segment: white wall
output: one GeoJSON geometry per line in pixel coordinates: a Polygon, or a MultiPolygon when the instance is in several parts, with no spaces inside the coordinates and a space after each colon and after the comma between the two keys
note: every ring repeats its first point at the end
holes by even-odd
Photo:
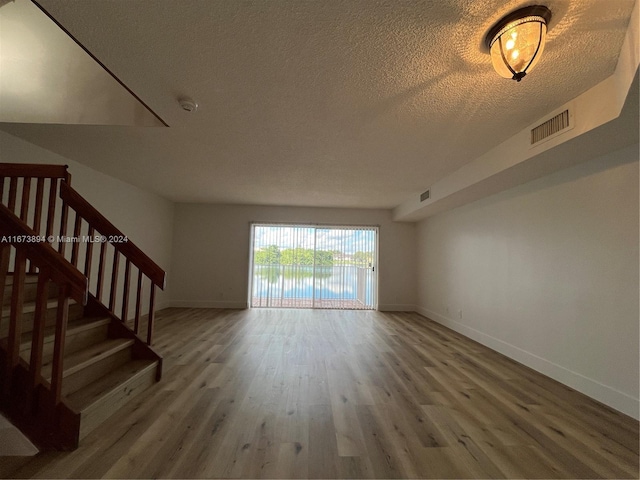
{"type": "Polygon", "coordinates": [[[174,237],[173,260],[171,269],[173,276],[172,298],[174,306],[188,306],[242,308],[247,307],[250,237],[250,221],[365,225],[379,225],[379,309],[384,310],[413,310],[415,303],[415,224],[394,223],[391,219],[391,211],[381,210],[247,206],[229,206],[198,204],[177,204],[174,237]]]}
{"type": "Polygon", "coordinates": [[[369,225],[380,225],[380,308],[384,310],[412,310],[417,303],[417,311],[628,414],[638,418],[639,286],[638,145],[585,163],[426,220],[418,225],[392,222],[390,211],[310,208],[175,204],[0,131],[0,162],[69,164],[73,186],[152,258],[168,272],[168,295],[159,295],[159,306],[246,307],[250,221],[369,225]]]}
{"type": "Polygon", "coordinates": [[[418,225],[418,311],[423,314],[623,412],[638,418],[639,360],[639,234],[638,144],[425,220],[418,225]]]}
{"type": "MultiPolygon", "coordinates": [[[[96,208],[151,258],[167,272],[167,284],[170,285],[171,277],[169,271],[172,247],[174,204],[165,199],[61,156],[15,137],[0,130],[0,162],[15,163],[37,163],[67,165],[72,176],[71,185],[96,208]]],[[[158,292],[156,299],[158,309],[165,308],[168,298],[167,292],[158,292]]],[[[124,267],[122,264],[119,272],[123,274],[124,267]]]]}

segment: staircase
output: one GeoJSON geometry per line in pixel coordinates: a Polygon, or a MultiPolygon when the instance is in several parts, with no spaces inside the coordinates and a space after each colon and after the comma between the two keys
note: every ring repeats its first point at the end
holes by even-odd
{"type": "Polygon", "coordinates": [[[70,186],[71,178],[65,166],[10,164],[0,164],[0,279],[2,315],[0,319],[0,409],[40,448],[73,449],[89,433],[139,393],[161,379],[162,358],[150,348],[153,332],[155,287],[164,288],[165,274],[160,268],[70,186]],[[69,216],[73,217],[73,229],[69,229],[69,216]],[[121,260],[125,262],[124,273],[119,268],[121,260]],[[137,271],[136,283],[129,281],[137,271]],[[35,192],[30,186],[35,179],[35,192]],[[143,325],[146,335],[140,336],[143,325]]]}

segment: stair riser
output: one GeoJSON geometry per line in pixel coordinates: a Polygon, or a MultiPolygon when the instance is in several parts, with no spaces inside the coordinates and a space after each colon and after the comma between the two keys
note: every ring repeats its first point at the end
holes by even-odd
{"type": "MultiPolygon", "coordinates": [[[[68,321],[76,320],[82,317],[84,309],[82,305],[73,303],[69,306],[68,315],[68,321]]],[[[22,333],[30,332],[33,331],[33,323],[35,312],[27,312],[22,315],[23,319],[22,326],[22,333]]],[[[57,314],[57,307],[48,308],[45,324],[47,326],[55,325],[57,314]]],[[[2,323],[0,326],[0,338],[4,338],[8,336],[9,320],[8,316],[2,317],[2,323]]]]}
{"type": "Polygon", "coordinates": [[[116,368],[126,363],[132,359],[132,352],[131,347],[127,347],[108,356],[90,365],[75,373],[65,377],[62,383],[63,395],[68,395],[75,392],[116,368]]]}
{"type": "MultiPolygon", "coordinates": [[[[65,355],[69,355],[98,342],[104,341],[108,336],[108,325],[99,325],[90,329],[77,332],[78,333],[69,332],[65,339],[65,355]]],[[[49,363],[53,357],[54,343],[54,337],[48,337],[43,344],[43,363],[49,363]]],[[[31,349],[31,344],[22,344],[21,355],[26,361],[29,361],[31,349]]]]}
{"type": "MultiPolygon", "coordinates": [[[[24,302],[34,302],[36,298],[37,294],[37,283],[31,282],[24,284],[24,302]]],[[[11,299],[12,293],[12,285],[7,285],[4,290],[3,305],[9,305],[11,299]]],[[[57,298],[58,292],[58,288],[56,284],[50,281],[49,286],[48,298],[50,299],[57,298]]]]}
{"type": "Polygon", "coordinates": [[[88,434],[137,395],[156,383],[157,364],[153,367],[143,371],[131,377],[110,394],[105,396],[97,403],[93,405],[86,411],[81,412],[80,440],[88,434]]]}

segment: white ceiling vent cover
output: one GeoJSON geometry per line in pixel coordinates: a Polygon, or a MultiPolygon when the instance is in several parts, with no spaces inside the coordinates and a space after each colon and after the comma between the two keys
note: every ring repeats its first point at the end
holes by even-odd
{"type": "Polygon", "coordinates": [[[564,109],[552,117],[532,128],[530,132],[530,146],[536,146],[541,143],[560,135],[572,129],[574,125],[573,109],[570,107],[564,109]]]}
{"type": "Polygon", "coordinates": [[[424,202],[424,201],[429,199],[430,197],[430,189],[428,189],[420,195],[420,202],[424,202]]]}

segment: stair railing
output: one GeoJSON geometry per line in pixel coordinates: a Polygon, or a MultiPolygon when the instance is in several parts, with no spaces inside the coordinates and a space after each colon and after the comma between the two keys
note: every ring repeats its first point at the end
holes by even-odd
{"type": "MultiPolygon", "coordinates": [[[[156,288],[165,289],[166,273],[119,230],[67,183],[63,182],[60,186],[60,197],[63,202],[61,229],[61,235],[66,235],[69,209],[76,214],[71,238],[79,238],[83,229],[83,223],[88,224],[88,238],[96,240],[86,243],[84,254],[84,273],[91,285],[96,277],[95,298],[109,309],[113,315],[124,323],[128,322],[132,269],[137,269],[135,292],[135,307],[133,331],[139,336],[142,311],[144,278],[150,281],[146,343],[151,346],[154,326],[156,288]],[[113,247],[111,270],[111,281],[105,285],[105,273],[108,244],[113,247]],[[94,278],[93,259],[93,244],[99,245],[99,258],[97,274],[94,278]],[[125,264],[122,285],[118,286],[120,260],[123,256],[125,264]],[[117,308],[117,301],[120,293],[120,309],[117,308]],[[103,302],[103,298],[108,299],[108,302],[103,302]]],[[[80,260],[79,242],[72,242],[71,261],[77,267],[80,260]]],[[[65,242],[60,244],[60,253],[65,254],[65,242]]]]}
{"type": "MultiPolygon", "coordinates": [[[[68,317],[69,299],[73,299],[83,305],[87,303],[88,285],[87,278],[61,256],[46,242],[37,240],[39,235],[4,205],[0,205],[0,251],[3,258],[13,251],[14,265],[12,290],[10,306],[8,337],[2,346],[5,351],[2,392],[4,396],[8,395],[14,379],[14,372],[20,361],[20,348],[22,337],[22,314],[24,299],[24,288],[27,269],[27,260],[38,277],[28,377],[29,390],[33,391],[38,385],[42,385],[43,344],[49,294],[50,281],[56,284],[58,288],[53,356],[50,389],[54,406],[61,401],[64,348],[68,317]]],[[[4,286],[6,282],[7,271],[3,269],[0,273],[0,282],[4,286]]]]}
{"type": "MultiPolygon", "coordinates": [[[[133,332],[139,336],[145,308],[148,304],[146,343],[151,346],[154,328],[156,287],[165,289],[166,273],[76,191],[70,185],[71,176],[66,166],[35,164],[0,163],[0,198],[5,206],[38,234],[46,237],[47,241],[75,267],[79,268],[89,280],[90,293],[109,310],[112,315],[126,324],[129,319],[130,298],[135,295],[133,332]],[[124,257],[124,271],[119,285],[120,257],[124,257]],[[106,269],[111,269],[111,282],[105,283],[106,269]],[[74,215],[72,230],[69,224],[70,209],[74,215]],[[45,192],[49,199],[45,211],[43,207],[45,192]],[[148,303],[144,290],[149,282],[148,303]],[[35,178],[36,182],[35,197],[31,186],[35,178]],[[94,244],[99,253],[98,258],[94,258],[94,244]],[[135,285],[130,282],[136,270],[135,285]],[[5,183],[8,183],[8,192],[5,192],[5,183]],[[67,243],[71,243],[71,249],[67,250],[67,243]],[[58,196],[63,202],[55,202],[58,196]],[[84,262],[80,267],[81,256],[84,262]],[[111,257],[111,266],[107,263],[111,257]]],[[[12,259],[6,251],[0,258],[0,272],[10,270],[12,259]]],[[[27,272],[35,273],[34,266],[29,264],[27,272]]]]}

